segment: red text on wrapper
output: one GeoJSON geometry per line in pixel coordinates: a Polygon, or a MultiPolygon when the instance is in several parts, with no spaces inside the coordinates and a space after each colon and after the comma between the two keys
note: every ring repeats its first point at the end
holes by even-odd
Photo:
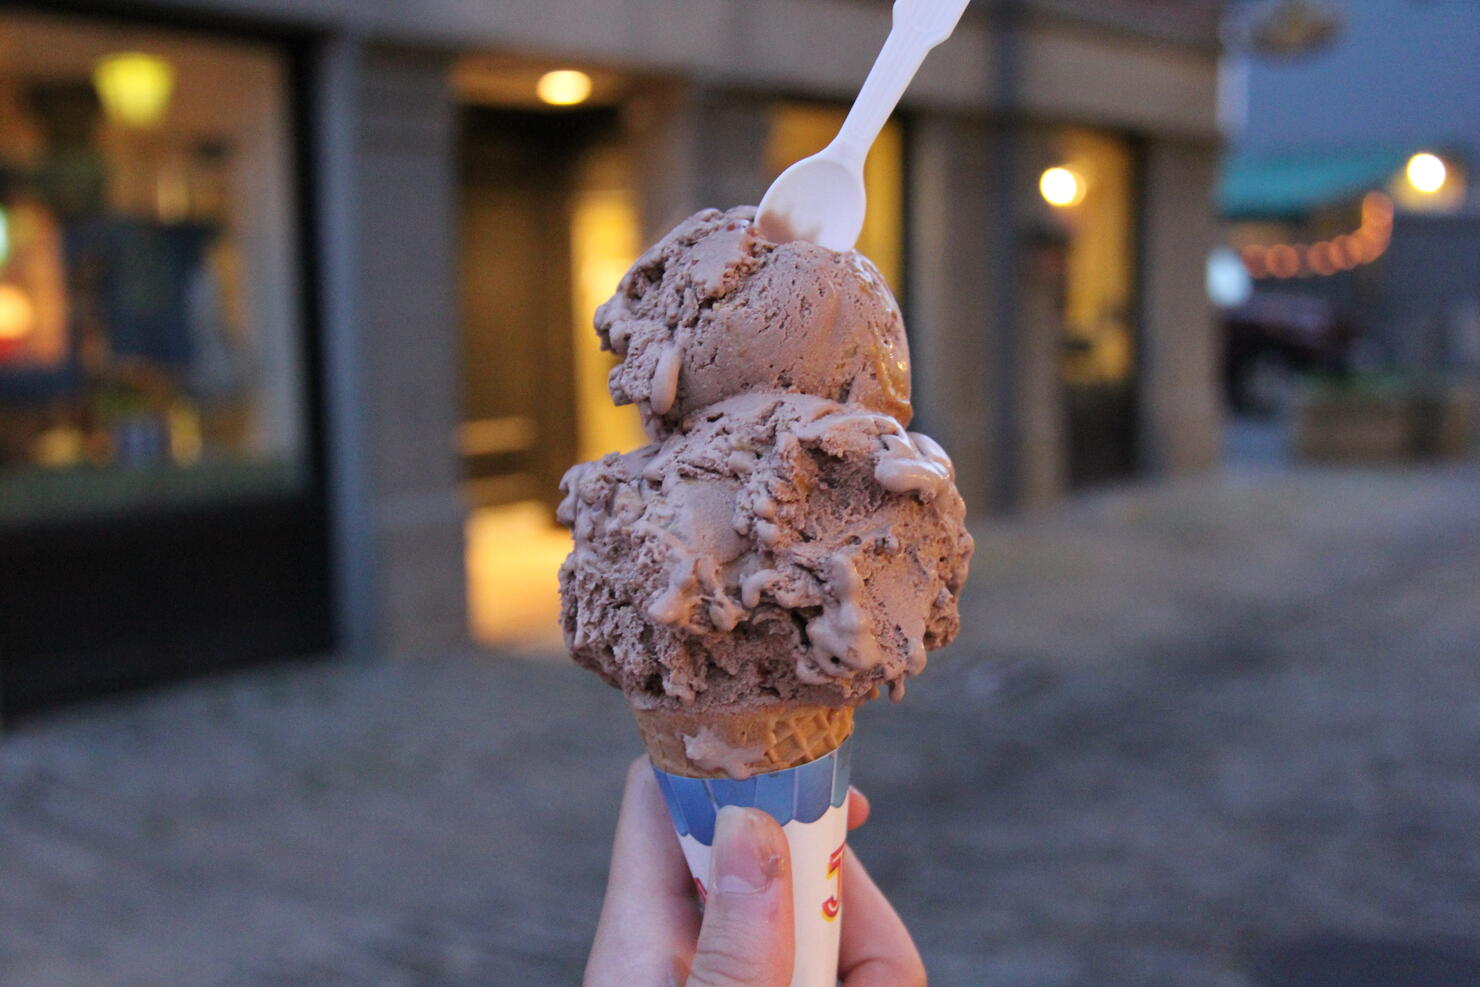
{"type": "Polygon", "coordinates": [[[845,847],[839,846],[829,857],[826,876],[830,879],[837,878],[837,890],[822,903],[821,908],[822,917],[827,921],[834,921],[840,913],[841,877],[840,871],[845,847]]]}
{"type": "Polygon", "coordinates": [[[701,905],[707,902],[707,891],[703,883],[698,877],[694,877],[693,879],[701,905]]]}

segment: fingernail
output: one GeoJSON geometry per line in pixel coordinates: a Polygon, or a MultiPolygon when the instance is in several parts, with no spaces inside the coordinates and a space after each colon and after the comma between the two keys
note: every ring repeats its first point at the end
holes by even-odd
{"type": "Polygon", "coordinates": [[[728,806],[721,809],[717,817],[712,862],[713,890],[719,893],[752,894],[766,890],[784,870],[785,860],[782,847],[775,844],[782,838],[775,827],[764,825],[766,817],[760,810],[728,806]]]}

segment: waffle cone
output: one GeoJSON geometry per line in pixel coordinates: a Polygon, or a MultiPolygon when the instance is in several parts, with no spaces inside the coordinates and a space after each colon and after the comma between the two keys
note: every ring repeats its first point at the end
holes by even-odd
{"type": "Polygon", "coordinates": [[[638,709],[632,710],[650,758],[658,768],[671,774],[693,777],[736,777],[785,769],[813,761],[839,747],[852,731],[854,708],[813,705],[778,705],[753,709],[733,710],[714,709],[700,713],[638,709]],[[691,743],[703,730],[709,740],[738,753],[722,767],[710,759],[701,764],[690,759],[691,743]]]}

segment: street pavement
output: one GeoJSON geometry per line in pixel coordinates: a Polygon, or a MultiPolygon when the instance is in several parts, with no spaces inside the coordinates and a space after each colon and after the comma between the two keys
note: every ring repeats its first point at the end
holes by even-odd
{"type": "MultiPolygon", "coordinates": [[[[1475,983],[1480,960],[1480,470],[1472,465],[1417,470],[1249,470],[1192,482],[1102,492],[1038,516],[982,526],[959,642],[937,655],[900,705],[877,704],[860,714],[854,774],[874,802],[874,817],[853,841],[916,935],[936,985],[1358,985],[1475,983]]],[[[263,670],[63,711],[0,737],[0,984],[575,984],[597,916],[621,774],[639,747],[619,696],[560,658],[479,654],[380,664],[319,663],[263,670]]]]}

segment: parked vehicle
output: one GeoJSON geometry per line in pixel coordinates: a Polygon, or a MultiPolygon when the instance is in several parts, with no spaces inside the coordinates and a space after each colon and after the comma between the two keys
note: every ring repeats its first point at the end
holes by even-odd
{"type": "Polygon", "coordinates": [[[1352,344],[1358,334],[1352,321],[1327,300],[1293,293],[1258,292],[1242,304],[1222,310],[1224,349],[1224,387],[1229,406],[1237,413],[1269,418],[1287,411],[1293,399],[1296,377],[1306,373],[1344,374],[1349,368],[1352,344]]]}

